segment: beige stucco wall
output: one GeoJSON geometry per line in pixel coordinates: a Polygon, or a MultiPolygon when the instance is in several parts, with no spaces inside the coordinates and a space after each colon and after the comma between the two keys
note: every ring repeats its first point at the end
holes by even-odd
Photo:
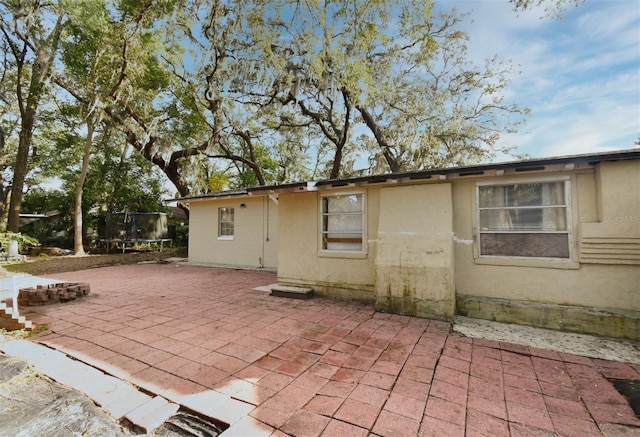
{"type": "MultiPolygon", "coordinates": [[[[283,284],[312,286],[317,294],[348,299],[355,299],[373,303],[375,299],[374,288],[374,262],[376,250],[376,240],[367,241],[367,251],[365,256],[351,258],[321,253],[319,235],[319,209],[320,195],[317,191],[304,193],[284,194],[279,195],[279,230],[278,281],[283,284]]],[[[379,204],[379,190],[369,189],[367,190],[341,190],[341,192],[363,192],[365,196],[365,207],[368,212],[366,226],[369,233],[377,231],[377,220],[379,204]]]]}
{"type": "Polygon", "coordinates": [[[189,262],[195,264],[274,269],[277,267],[278,224],[278,206],[267,197],[239,197],[224,199],[210,199],[194,201],[190,203],[189,234],[189,262]],[[218,211],[220,207],[234,207],[234,236],[232,240],[218,238],[218,211]],[[241,208],[240,204],[245,204],[247,208],[241,208]]]}
{"type": "Polygon", "coordinates": [[[596,171],[596,176],[598,183],[598,221],[603,222],[626,223],[635,223],[640,227],[640,160],[612,162],[598,164],[596,171]]]}
{"type": "Polygon", "coordinates": [[[375,261],[375,272],[376,308],[383,311],[449,320],[453,318],[455,311],[454,266],[452,227],[452,212],[451,183],[381,188],[380,193],[379,224],[377,234],[377,255],[375,261]]]}
{"type": "Polygon", "coordinates": [[[546,305],[562,311],[545,314],[566,314],[566,308],[579,313],[578,320],[593,309],[629,314],[640,311],[640,260],[636,260],[640,241],[640,198],[632,186],[639,187],[640,161],[607,163],[573,170],[507,176],[510,180],[522,182],[567,177],[571,184],[571,259],[563,261],[553,260],[480,258],[477,251],[475,190],[477,181],[505,182],[506,177],[474,177],[394,186],[337,189],[332,192],[364,192],[366,196],[367,231],[368,246],[365,256],[355,257],[322,254],[319,248],[319,192],[280,194],[280,237],[278,280],[284,284],[312,286],[319,294],[376,302],[377,308],[388,311],[447,318],[452,308],[443,290],[453,289],[458,299],[497,301],[515,306],[522,304],[546,305]],[[416,310],[417,304],[424,298],[426,310],[416,310]]]}
{"type": "Polygon", "coordinates": [[[377,188],[370,188],[363,190],[343,189],[330,192],[343,194],[361,191],[365,196],[367,250],[361,255],[337,252],[329,253],[320,250],[320,216],[319,211],[321,195],[330,191],[287,194],[281,195],[279,201],[280,232],[278,271],[278,281],[283,284],[311,286],[321,295],[360,300],[375,303],[377,308],[384,311],[448,319],[453,318],[455,303],[453,280],[453,265],[451,184],[440,184],[377,188]]]}
{"type": "Polygon", "coordinates": [[[278,282],[287,285],[311,286],[319,295],[366,301],[385,311],[449,319],[456,309],[480,317],[579,331],[586,327],[595,333],[632,337],[640,325],[640,160],[605,163],[554,172],[547,171],[503,176],[434,179],[407,184],[338,188],[280,194],[278,207],[266,197],[246,197],[200,201],[191,203],[189,262],[240,267],[258,267],[260,257],[265,267],[278,269],[278,282]],[[563,178],[570,181],[570,260],[478,257],[476,231],[476,185],[479,181],[492,183],[537,181],[541,178],[548,180],[563,178]],[[363,254],[330,253],[320,250],[320,199],[323,194],[364,193],[366,249],[363,254]],[[217,235],[217,211],[218,207],[235,207],[236,235],[232,241],[218,240],[217,235]],[[608,324],[607,329],[597,330],[598,324],[608,324]]]}
{"type": "Polygon", "coordinates": [[[483,298],[489,298],[626,311],[640,311],[640,266],[636,263],[624,264],[610,243],[618,239],[623,239],[630,244],[640,244],[640,223],[621,222],[613,226],[605,222],[598,222],[599,217],[640,217],[638,190],[629,190],[629,182],[639,179],[640,171],[640,161],[600,164],[597,170],[562,173],[571,177],[572,190],[572,248],[571,261],[566,263],[554,261],[534,261],[488,260],[477,257],[475,230],[475,180],[461,181],[454,184],[454,227],[455,239],[456,291],[459,296],[483,298]],[[584,247],[587,243],[586,232],[595,233],[595,228],[607,231],[600,235],[606,243],[605,251],[615,253],[602,261],[590,253],[587,260],[584,247]]]}

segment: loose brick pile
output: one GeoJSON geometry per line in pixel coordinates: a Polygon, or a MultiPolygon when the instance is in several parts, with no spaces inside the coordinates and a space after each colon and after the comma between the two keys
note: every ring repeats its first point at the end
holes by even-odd
{"type": "Polygon", "coordinates": [[[46,285],[38,285],[37,288],[20,288],[18,296],[18,306],[37,306],[70,301],[88,295],[90,291],[90,287],[88,283],[73,283],[65,282],[46,285]]]}

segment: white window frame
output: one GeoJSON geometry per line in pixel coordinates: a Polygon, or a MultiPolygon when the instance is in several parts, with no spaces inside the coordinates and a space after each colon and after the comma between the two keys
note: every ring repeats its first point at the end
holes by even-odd
{"type": "Polygon", "coordinates": [[[481,264],[516,265],[577,269],[580,265],[575,261],[573,243],[573,230],[572,191],[574,184],[570,176],[548,176],[535,178],[521,179],[515,178],[500,180],[482,181],[476,182],[474,199],[475,209],[475,247],[476,263],[481,264]],[[480,211],[480,187],[487,186],[498,186],[543,183],[551,183],[555,182],[564,182],[564,194],[566,217],[566,231],[534,231],[530,230],[516,231],[505,231],[505,233],[559,233],[567,235],[568,253],[568,258],[501,255],[485,255],[481,253],[481,234],[486,233],[498,233],[498,231],[485,231],[481,230],[480,211]]]}
{"type": "Polygon", "coordinates": [[[233,240],[235,235],[235,207],[219,207],[217,216],[218,222],[218,240],[233,240]],[[222,218],[223,210],[231,210],[233,219],[232,221],[223,221],[222,218]],[[232,223],[232,234],[223,234],[223,224],[227,223],[225,224],[232,223]]]}
{"type": "MultiPolygon", "coordinates": [[[[366,257],[367,251],[367,233],[366,224],[367,210],[366,193],[363,191],[352,191],[348,192],[319,193],[318,204],[318,252],[319,256],[350,258],[362,258],[366,257]],[[324,220],[325,214],[323,208],[323,203],[324,199],[332,197],[345,197],[355,195],[361,196],[362,202],[362,211],[358,213],[346,213],[349,214],[359,214],[361,217],[361,250],[324,249],[324,236],[327,232],[324,228],[324,220]]],[[[343,213],[335,213],[338,214],[345,214],[343,213]]]]}

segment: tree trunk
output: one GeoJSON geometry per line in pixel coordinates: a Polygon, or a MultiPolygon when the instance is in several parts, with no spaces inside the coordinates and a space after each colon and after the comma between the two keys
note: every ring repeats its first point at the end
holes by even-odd
{"type": "Polygon", "coordinates": [[[82,206],[83,192],[83,188],[88,171],[93,139],[94,127],[94,120],[92,115],[87,116],[87,131],[82,166],[75,192],[75,206],[74,215],[75,219],[74,224],[74,250],[75,256],[85,256],[85,252],[83,246],[83,211],[82,206]]]}
{"type": "Polygon", "coordinates": [[[5,182],[3,172],[6,163],[5,142],[5,136],[3,127],[0,124],[0,229],[4,229],[6,222],[7,199],[5,195],[5,182]]]}
{"type": "MultiPolygon", "coordinates": [[[[23,194],[24,183],[29,169],[29,154],[31,146],[37,109],[43,92],[46,80],[50,75],[61,32],[64,26],[62,21],[63,16],[59,15],[54,28],[48,38],[49,46],[35,53],[35,58],[32,65],[31,77],[26,105],[20,107],[21,115],[21,127],[12,183],[8,222],[8,231],[19,232],[20,220],[19,216],[23,194]]],[[[20,60],[16,56],[16,62],[23,62],[24,59],[20,60]]],[[[20,79],[17,85],[19,89],[21,85],[20,79]]]]}
{"type": "Polygon", "coordinates": [[[19,232],[20,219],[19,217],[23,193],[24,183],[28,170],[28,161],[31,142],[33,135],[33,125],[34,125],[37,102],[33,102],[32,94],[31,92],[28,101],[26,113],[22,115],[21,129],[18,147],[14,169],[11,191],[8,221],[8,230],[12,232],[19,232]]]}
{"type": "MultiPolygon", "coordinates": [[[[248,132],[243,132],[237,129],[236,134],[242,138],[249,149],[250,160],[243,160],[244,163],[249,166],[254,173],[258,182],[260,186],[266,186],[266,181],[262,169],[258,163],[256,155],[254,146],[250,136],[248,132]]],[[[232,156],[227,148],[223,148],[226,153],[231,157],[232,156]]]]}
{"type": "Polygon", "coordinates": [[[333,162],[332,167],[331,173],[329,179],[333,180],[339,178],[342,164],[343,155],[343,151],[344,145],[338,145],[334,154],[333,162]]]}
{"type": "Polygon", "coordinates": [[[391,172],[396,173],[402,170],[400,165],[389,149],[391,149],[386,139],[382,130],[367,109],[360,105],[356,105],[356,108],[360,113],[365,123],[374,135],[375,138],[378,144],[381,148],[386,161],[390,168],[391,172]]]}

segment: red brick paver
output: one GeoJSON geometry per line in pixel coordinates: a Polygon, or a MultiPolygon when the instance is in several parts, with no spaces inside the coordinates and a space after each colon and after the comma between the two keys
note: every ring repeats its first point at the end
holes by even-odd
{"type": "Polygon", "coordinates": [[[162,397],[230,424],[229,435],[366,436],[476,436],[619,435],[640,433],[640,422],[626,401],[606,378],[640,379],[640,366],[571,355],[503,342],[465,338],[451,332],[450,323],[375,312],[372,306],[324,299],[294,300],[271,297],[268,292],[252,290],[277,281],[274,273],[177,265],[144,264],[104,268],[56,275],[63,280],[89,283],[93,292],[81,301],[39,308],[32,320],[51,329],[31,339],[80,359],[162,397]]]}

